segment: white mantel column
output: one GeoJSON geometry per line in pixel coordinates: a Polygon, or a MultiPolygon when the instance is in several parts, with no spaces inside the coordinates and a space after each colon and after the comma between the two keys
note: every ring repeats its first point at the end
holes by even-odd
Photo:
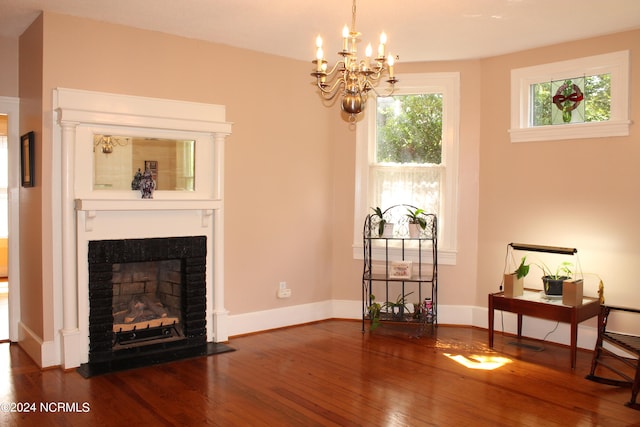
{"type": "Polygon", "coordinates": [[[62,134],[61,149],[62,147],[61,168],[62,240],[62,275],[63,297],[63,327],[61,331],[61,347],[62,365],[64,369],[68,369],[80,366],[81,361],[80,336],[78,325],[78,313],[76,235],[74,199],[74,164],[76,129],[78,122],[61,122],[62,134]]]}
{"type": "Polygon", "coordinates": [[[213,283],[214,293],[213,328],[208,328],[210,336],[208,338],[209,341],[221,342],[228,341],[228,316],[229,312],[224,308],[224,193],[224,167],[225,139],[228,134],[220,133],[214,133],[214,166],[215,174],[214,199],[222,201],[219,208],[215,210],[213,219],[214,225],[214,245],[213,268],[214,274],[213,283]]]}

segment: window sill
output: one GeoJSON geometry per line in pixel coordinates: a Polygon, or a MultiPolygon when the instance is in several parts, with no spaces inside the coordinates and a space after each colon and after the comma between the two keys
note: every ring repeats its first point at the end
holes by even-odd
{"type": "Polygon", "coordinates": [[[518,128],[509,130],[511,143],[524,142],[577,139],[628,136],[630,126],[632,121],[620,121],[612,121],[592,123],[569,124],[565,125],[542,126],[533,128],[518,128]]]}

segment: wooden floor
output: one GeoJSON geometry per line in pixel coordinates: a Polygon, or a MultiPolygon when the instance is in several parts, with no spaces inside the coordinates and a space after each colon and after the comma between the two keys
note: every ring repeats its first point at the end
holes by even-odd
{"type": "Polygon", "coordinates": [[[209,425],[232,426],[530,426],[640,426],[640,412],[623,406],[630,396],[629,391],[584,380],[590,365],[590,352],[579,352],[576,371],[569,369],[569,349],[546,343],[526,342],[545,347],[541,350],[511,345],[515,338],[496,334],[496,351],[488,350],[486,329],[440,326],[434,335],[415,337],[414,330],[385,325],[374,332],[361,334],[359,322],[333,320],[232,339],[229,344],[237,351],[85,379],[74,371],[64,372],[58,368],[41,371],[16,344],[0,344],[0,400],[3,406],[0,421],[1,426],[198,426],[209,425]],[[31,413],[8,413],[7,402],[15,402],[13,409],[30,409],[31,413]],[[493,370],[476,369],[490,366],[493,370]]]}

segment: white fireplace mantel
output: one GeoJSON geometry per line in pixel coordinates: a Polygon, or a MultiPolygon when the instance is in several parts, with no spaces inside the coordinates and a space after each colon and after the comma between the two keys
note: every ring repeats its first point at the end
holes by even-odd
{"type": "Polygon", "coordinates": [[[57,88],[53,97],[54,144],[61,148],[60,168],[61,220],[61,283],[53,286],[58,296],[53,303],[61,325],[60,333],[55,339],[60,346],[60,364],[66,369],[77,367],[88,360],[88,278],[87,247],[89,241],[105,239],[149,238],[203,235],[207,236],[207,341],[220,342],[228,340],[227,311],[224,306],[224,276],[223,261],[224,239],[224,145],[226,137],[231,134],[231,123],[225,122],[225,106],[57,88]],[[131,135],[155,137],[160,133],[185,136],[196,140],[196,191],[157,191],[152,199],[140,199],[138,192],[93,190],[93,134],[106,131],[119,135],[131,135]]]}

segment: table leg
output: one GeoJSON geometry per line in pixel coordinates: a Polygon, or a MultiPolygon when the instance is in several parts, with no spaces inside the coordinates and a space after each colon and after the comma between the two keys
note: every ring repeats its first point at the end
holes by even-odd
{"type": "Polygon", "coordinates": [[[488,324],[489,344],[489,348],[493,348],[494,338],[494,316],[493,301],[493,297],[490,293],[488,300],[488,324]]]}
{"type": "Polygon", "coordinates": [[[517,317],[517,334],[518,338],[521,338],[522,334],[522,322],[523,316],[522,314],[518,314],[517,317]]]}
{"type": "Polygon", "coordinates": [[[577,350],[577,343],[578,327],[577,320],[574,315],[572,315],[571,328],[571,343],[570,347],[571,367],[572,370],[575,370],[576,366],[577,350]]]}

